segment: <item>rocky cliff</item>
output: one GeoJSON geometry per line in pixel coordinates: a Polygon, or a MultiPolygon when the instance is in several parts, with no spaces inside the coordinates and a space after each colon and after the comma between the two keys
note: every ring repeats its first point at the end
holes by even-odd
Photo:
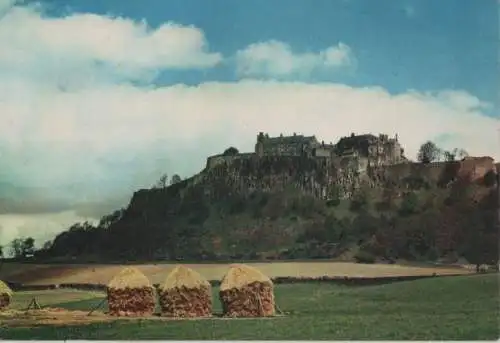
{"type": "Polygon", "coordinates": [[[291,187],[303,194],[326,200],[337,195],[343,199],[349,199],[362,184],[374,188],[395,188],[402,191],[413,189],[436,187],[445,187],[454,181],[479,182],[488,174],[496,175],[500,164],[495,165],[491,157],[470,157],[461,161],[447,162],[436,162],[427,164],[408,162],[393,165],[369,166],[362,166],[359,160],[350,158],[334,159],[317,157],[273,156],[258,157],[251,155],[244,158],[226,158],[214,163],[208,162],[206,168],[198,174],[180,183],[161,190],[140,190],[134,194],[130,206],[136,209],[147,207],[145,198],[153,196],[180,200],[188,193],[201,187],[203,196],[211,200],[216,200],[235,193],[246,198],[255,192],[280,192],[291,187]]]}
{"type": "MultiPolygon", "coordinates": [[[[80,253],[139,258],[167,258],[214,259],[218,256],[256,258],[257,254],[279,254],[285,258],[336,257],[355,246],[377,256],[403,256],[407,258],[420,258],[424,256],[440,256],[451,251],[463,254],[473,251],[467,244],[474,242],[474,233],[467,230],[485,231],[477,241],[483,245],[498,240],[492,228],[498,220],[498,177],[500,166],[488,157],[472,157],[460,161],[423,164],[410,162],[388,164],[378,157],[375,161],[357,156],[339,156],[335,158],[319,156],[260,156],[252,154],[219,155],[210,157],[204,170],[192,177],[165,188],[145,189],[135,192],[128,207],[108,225],[103,225],[101,229],[66,232],[54,241],[56,254],[73,254],[77,246],[80,253]]],[[[495,252],[495,245],[489,251],[495,252]]]]}

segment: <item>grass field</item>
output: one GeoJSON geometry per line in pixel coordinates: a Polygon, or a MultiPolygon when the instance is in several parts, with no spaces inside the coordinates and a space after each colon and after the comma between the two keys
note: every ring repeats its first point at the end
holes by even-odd
{"type": "MultiPolygon", "coordinates": [[[[377,264],[361,264],[346,262],[327,262],[280,262],[248,263],[248,265],[254,266],[270,277],[310,277],[333,276],[368,277],[426,275],[466,274],[472,272],[464,268],[448,267],[420,266],[377,264]]],[[[56,264],[52,265],[22,264],[16,263],[5,263],[0,270],[0,279],[12,282],[19,282],[25,284],[94,283],[105,284],[125,266],[122,265],[87,265],[83,264],[65,265],[56,264]]],[[[140,270],[154,283],[162,283],[170,271],[174,268],[177,264],[141,264],[135,266],[140,270]]],[[[221,280],[223,276],[228,270],[229,264],[185,264],[197,271],[209,280],[221,280]]]]}
{"type": "MultiPolygon", "coordinates": [[[[287,315],[281,318],[261,319],[215,319],[172,321],[146,320],[122,320],[73,326],[66,325],[33,327],[29,328],[17,327],[0,328],[0,337],[7,339],[218,339],[237,339],[241,340],[258,339],[291,339],[308,340],[374,339],[463,340],[493,340],[499,338],[499,299],[498,295],[499,283],[498,274],[479,275],[424,279],[376,286],[354,287],[342,286],[325,283],[276,285],[276,302],[287,315]]],[[[36,292],[20,292],[15,295],[14,307],[24,308],[35,295],[43,306],[48,304],[73,310],[88,310],[99,303],[105,295],[97,293],[56,290],[36,292]]],[[[216,290],[214,289],[214,311],[221,311],[216,290]]]]}

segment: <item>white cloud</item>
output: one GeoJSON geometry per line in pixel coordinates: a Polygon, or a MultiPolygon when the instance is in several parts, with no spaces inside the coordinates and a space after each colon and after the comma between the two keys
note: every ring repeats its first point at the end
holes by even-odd
{"type": "Polygon", "coordinates": [[[103,80],[107,77],[139,78],[152,71],[162,68],[209,68],[221,62],[222,56],[218,53],[209,53],[203,32],[196,27],[184,26],[169,22],[153,29],[144,22],[138,22],[124,18],[115,18],[91,14],[74,14],[60,18],[51,18],[43,15],[40,8],[33,7],[9,6],[12,1],[0,0],[4,3],[0,8],[8,9],[0,19],[0,75],[5,78],[12,77],[18,78],[22,75],[31,79],[35,78],[44,81],[51,79],[60,79],[59,86],[78,85],[90,81],[103,80]]]}
{"type": "MultiPolygon", "coordinates": [[[[447,135],[444,148],[462,147],[475,155],[489,155],[500,158],[497,135],[500,120],[482,115],[486,105],[470,93],[445,90],[430,94],[411,91],[392,95],[381,87],[359,88],[329,83],[314,84],[289,82],[243,80],[235,83],[205,83],[197,86],[141,87],[119,81],[155,67],[208,66],[214,57],[200,48],[203,35],[195,28],[168,29],[150,32],[126,19],[112,19],[88,15],[75,15],[60,19],[44,18],[36,10],[17,7],[0,19],[0,44],[8,48],[0,50],[0,153],[2,181],[44,189],[55,203],[60,199],[72,204],[81,203],[90,204],[85,211],[94,213],[100,202],[125,205],[135,189],[151,185],[162,172],[179,173],[184,176],[197,172],[204,166],[206,155],[222,152],[227,146],[236,146],[242,151],[253,149],[257,132],[266,131],[273,135],[297,132],[313,134],[329,143],[351,133],[398,133],[409,157],[414,157],[422,141],[447,135]],[[166,46],[180,48],[173,55],[153,42],[170,41],[166,46]],[[63,76],[72,76],[66,80],[72,87],[63,87],[50,75],[63,76]],[[85,61],[106,60],[111,64],[103,69],[85,61]],[[109,43],[101,32],[110,32],[109,43]],[[106,77],[99,77],[98,71],[107,71],[106,77]],[[107,31],[98,31],[99,24],[107,27],[107,31]],[[180,42],[181,35],[192,43],[180,42]],[[108,78],[116,73],[123,78],[108,78]],[[122,69],[133,71],[124,76],[122,69]],[[16,39],[6,39],[12,32],[16,39]],[[102,34],[94,38],[89,32],[102,34]]],[[[342,45],[316,54],[293,55],[284,44],[276,42],[270,47],[250,48],[264,63],[264,72],[281,75],[307,71],[327,64],[345,66],[348,48],[342,45]]],[[[0,245],[18,234],[46,237],[83,218],[73,210],[63,214],[0,215],[0,245]]],[[[247,61],[246,73],[260,72],[247,61]]]]}
{"type": "Polygon", "coordinates": [[[247,76],[286,76],[290,75],[301,76],[309,76],[313,71],[335,69],[351,65],[354,58],[350,47],[343,43],[329,47],[324,50],[317,53],[294,53],[288,44],[278,41],[271,41],[252,44],[244,49],[237,52],[236,56],[237,70],[240,75],[247,76]]]}

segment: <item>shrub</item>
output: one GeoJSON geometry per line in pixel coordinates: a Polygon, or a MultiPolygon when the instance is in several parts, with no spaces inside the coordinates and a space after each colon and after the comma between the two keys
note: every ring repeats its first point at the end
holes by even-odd
{"type": "Polygon", "coordinates": [[[375,263],[375,256],[369,252],[360,250],[361,251],[358,251],[354,257],[356,261],[356,263],[360,263],[369,264],[375,263]]]}
{"type": "Polygon", "coordinates": [[[235,147],[230,147],[224,151],[223,154],[225,156],[234,156],[238,154],[239,154],[238,148],[237,150],[235,147]]]}
{"type": "Polygon", "coordinates": [[[326,204],[328,208],[329,207],[337,207],[340,203],[340,199],[336,198],[338,199],[333,199],[327,200],[326,204]]]}
{"type": "Polygon", "coordinates": [[[419,204],[417,195],[415,193],[411,192],[405,195],[400,206],[399,210],[399,214],[402,216],[408,216],[417,213],[419,204]]]}
{"type": "Polygon", "coordinates": [[[483,184],[487,187],[491,187],[495,185],[497,181],[497,174],[493,171],[491,170],[487,173],[486,173],[483,179],[483,184]]]}
{"type": "Polygon", "coordinates": [[[364,186],[355,191],[351,200],[350,206],[349,209],[350,211],[355,212],[368,209],[370,204],[369,203],[369,191],[367,186],[364,186]]]}
{"type": "Polygon", "coordinates": [[[291,213],[307,218],[311,218],[318,214],[324,214],[326,211],[325,207],[325,203],[321,201],[310,196],[304,196],[293,199],[290,208],[291,213]]]}

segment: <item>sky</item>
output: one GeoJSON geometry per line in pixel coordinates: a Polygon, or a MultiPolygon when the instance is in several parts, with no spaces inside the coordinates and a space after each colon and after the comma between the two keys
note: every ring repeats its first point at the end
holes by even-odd
{"type": "Polygon", "coordinates": [[[352,132],[397,135],[409,158],[415,158],[419,145],[430,139],[445,149],[464,148],[472,155],[500,158],[500,115],[498,55],[498,0],[254,0],[250,1],[212,0],[48,0],[43,2],[0,0],[0,245],[7,245],[13,238],[33,236],[39,246],[77,221],[92,220],[128,204],[134,191],[151,186],[163,173],[191,176],[204,168],[206,158],[234,145],[241,151],[252,151],[259,131],[273,135],[299,133],[315,136],[331,143],[352,132]]]}

